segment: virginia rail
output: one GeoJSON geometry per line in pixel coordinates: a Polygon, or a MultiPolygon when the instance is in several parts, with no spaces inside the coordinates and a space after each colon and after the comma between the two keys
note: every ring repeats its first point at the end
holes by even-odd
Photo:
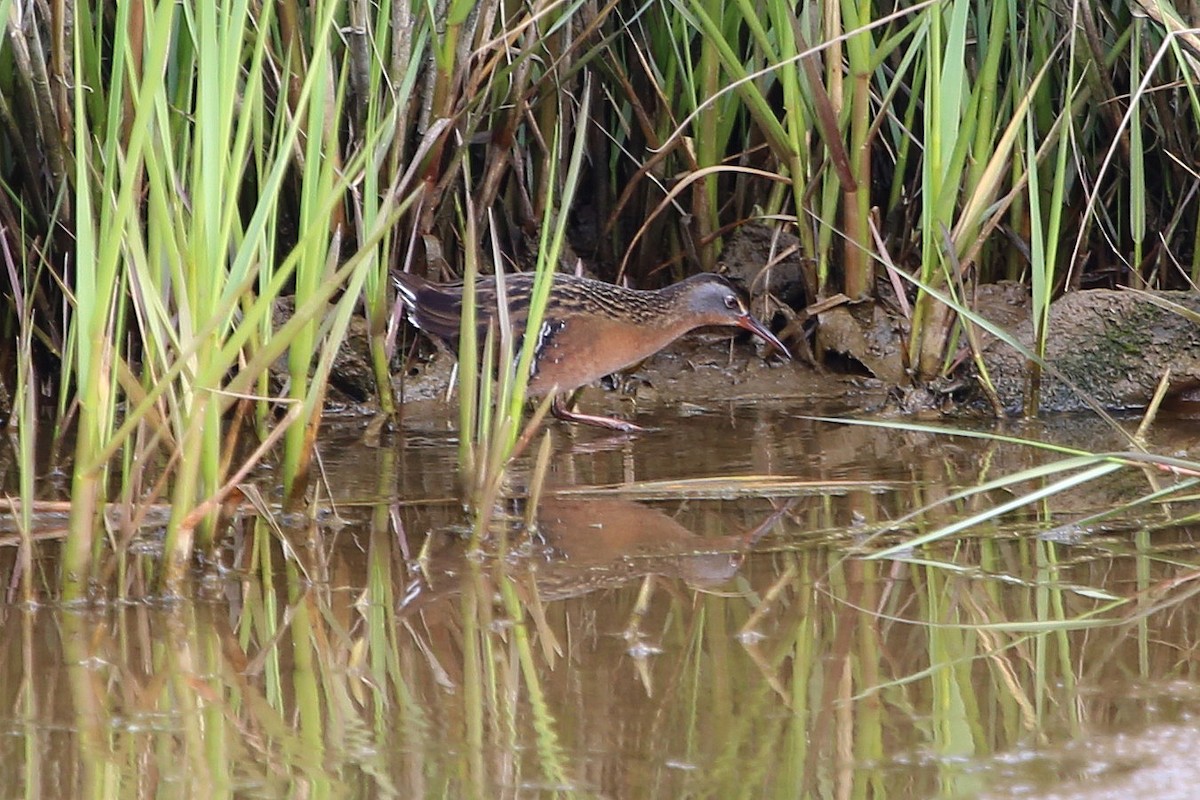
{"type": "MultiPolygon", "coordinates": [[[[703,326],[734,326],[753,332],[790,359],[787,349],[769,329],[750,314],[738,291],[725,279],[713,273],[702,273],[660,290],[643,292],[576,276],[555,274],[533,359],[528,387],[530,397],[555,393],[551,411],[557,418],[620,431],[642,430],[636,425],[619,419],[575,413],[567,408],[561,395],[644,360],[687,332],[703,326]]],[[[463,284],[437,284],[408,273],[393,273],[393,280],[407,310],[407,317],[414,326],[456,348],[460,327],[463,284]]],[[[523,336],[534,279],[532,273],[516,273],[504,277],[510,324],[516,337],[523,336]]],[[[497,312],[496,279],[488,277],[477,282],[476,295],[481,339],[497,312]]]]}

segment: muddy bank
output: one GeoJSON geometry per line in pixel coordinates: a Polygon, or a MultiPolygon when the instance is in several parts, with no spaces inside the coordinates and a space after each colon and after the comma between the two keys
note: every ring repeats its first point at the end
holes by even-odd
{"type": "MultiPolygon", "coordinates": [[[[752,402],[786,406],[816,414],[840,413],[883,404],[889,387],[873,378],[828,373],[795,361],[785,361],[750,342],[701,333],[684,337],[635,368],[582,390],[577,403],[586,412],[631,416],[639,411],[670,409],[685,415],[732,403],[752,402]]],[[[398,369],[392,379],[397,393],[404,401],[406,414],[454,416],[446,401],[455,359],[443,350],[409,363],[406,369],[398,369]]]]}
{"type": "MultiPolygon", "coordinates": [[[[1082,410],[1088,407],[1085,396],[1109,410],[1136,409],[1148,405],[1162,377],[1169,372],[1169,395],[1179,395],[1200,387],[1200,326],[1179,311],[1200,312],[1200,294],[1189,292],[1144,292],[1100,290],[1067,293],[1050,307],[1046,369],[1042,376],[1040,407],[1041,412],[1082,410]]],[[[1022,413],[1028,381],[1027,357],[1009,344],[993,338],[984,350],[984,362],[1005,412],[1022,413]]],[[[1033,334],[1027,311],[1015,329],[1017,341],[1027,350],[1033,350],[1033,334]]],[[[1002,298],[1000,302],[981,306],[981,312],[991,320],[1003,311],[1011,315],[999,323],[1011,322],[1012,300],[1002,298]]]]}

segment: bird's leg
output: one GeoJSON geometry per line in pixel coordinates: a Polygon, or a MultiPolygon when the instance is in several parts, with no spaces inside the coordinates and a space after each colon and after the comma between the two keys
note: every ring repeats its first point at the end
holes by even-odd
{"type": "Polygon", "coordinates": [[[569,422],[573,422],[621,432],[639,432],[647,430],[633,423],[616,418],[583,414],[572,411],[568,408],[562,394],[556,394],[551,406],[551,413],[558,419],[569,422]]]}

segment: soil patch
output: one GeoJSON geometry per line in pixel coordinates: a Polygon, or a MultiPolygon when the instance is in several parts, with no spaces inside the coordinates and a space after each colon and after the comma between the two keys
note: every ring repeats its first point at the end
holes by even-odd
{"type": "MultiPolygon", "coordinates": [[[[1042,375],[1040,411],[1077,411],[1088,407],[1083,398],[1088,396],[1108,410],[1146,407],[1163,377],[1169,373],[1169,395],[1178,395],[1200,386],[1200,326],[1179,311],[1200,312],[1200,294],[1189,292],[1149,292],[1090,290],[1067,293],[1052,305],[1049,316],[1049,333],[1046,360],[1049,367],[1042,375]]],[[[1016,414],[1023,410],[1028,379],[1027,357],[1005,342],[994,339],[985,347],[984,362],[1005,411],[1016,414]]],[[[1016,328],[1016,338],[1027,351],[1033,348],[1032,326],[1027,315],[1016,328]]],[[[1012,309],[1008,302],[995,307],[1012,309]]],[[[986,305],[982,313],[990,317],[986,305]]]]}

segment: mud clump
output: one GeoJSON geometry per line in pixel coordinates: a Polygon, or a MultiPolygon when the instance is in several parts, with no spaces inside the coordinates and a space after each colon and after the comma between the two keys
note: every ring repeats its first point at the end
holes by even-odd
{"type": "MultiPolygon", "coordinates": [[[[1069,292],[1051,306],[1046,361],[1049,367],[1042,372],[1040,412],[1081,410],[1087,408],[1086,396],[1109,410],[1141,408],[1150,402],[1163,375],[1170,369],[1169,395],[1184,393],[1200,385],[1200,326],[1177,308],[1200,313],[1200,294],[1193,292],[1144,292],[1101,290],[1069,292]]],[[[1027,357],[1002,341],[994,339],[984,348],[984,362],[1003,407],[1007,413],[1023,412],[1029,374],[1027,357]]],[[[1032,324],[1027,318],[1017,326],[1016,340],[1026,349],[1033,350],[1032,324]]]]}

